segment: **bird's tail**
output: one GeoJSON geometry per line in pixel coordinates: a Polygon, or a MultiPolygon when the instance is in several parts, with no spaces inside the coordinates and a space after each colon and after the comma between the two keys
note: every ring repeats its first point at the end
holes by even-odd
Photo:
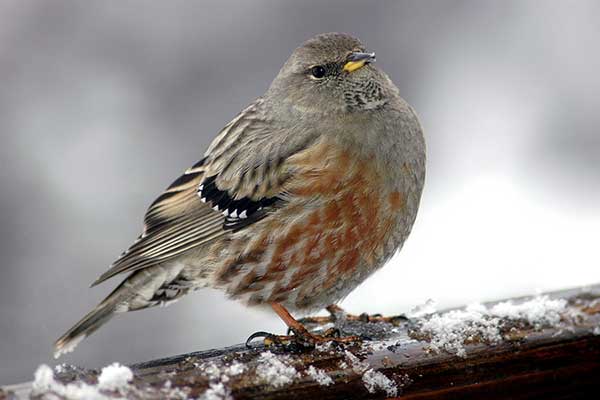
{"type": "Polygon", "coordinates": [[[57,358],[64,354],[72,351],[80,342],[107,322],[115,315],[116,311],[115,306],[110,304],[106,304],[102,302],[86,315],[74,326],[70,329],[55,342],[54,349],[55,347],[54,357],[57,358]]]}
{"type": "Polygon", "coordinates": [[[57,358],[64,354],[72,351],[81,341],[94,332],[111,319],[115,314],[130,311],[137,310],[161,304],[168,304],[187,292],[187,290],[176,286],[176,277],[182,268],[170,265],[155,265],[144,270],[140,270],[133,273],[128,277],[109,295],[89,313],[83,317],[80,321],[57,340],[54,346],[54,357],[57,358]]]}

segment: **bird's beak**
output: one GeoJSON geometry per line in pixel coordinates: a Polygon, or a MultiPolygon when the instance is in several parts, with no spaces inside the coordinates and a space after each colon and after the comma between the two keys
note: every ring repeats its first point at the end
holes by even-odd
{"type": "Polygon", "coordinates": [[[365,65],[372,62],[376,62],[375,53],[353,52],[348,58],[343,68],[344,71],[351,72],[355,71],[361,68],[365,65]]]}

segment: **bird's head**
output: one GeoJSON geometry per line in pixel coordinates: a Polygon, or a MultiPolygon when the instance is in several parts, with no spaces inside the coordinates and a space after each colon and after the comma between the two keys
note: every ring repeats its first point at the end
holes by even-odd
{"type": "Polygon", "coordinates": [[[266,96],[274,101],[284,102],[288,105],[306,113],[349,113],[375,109],[384,105],[397,90],[386,74],[374,66],[375,54],[367,51],[359,40],[349,35],[340,33],[324,33],[316,36],[308,40],[295,50],[282,68],[272,84],[266,96]]]}

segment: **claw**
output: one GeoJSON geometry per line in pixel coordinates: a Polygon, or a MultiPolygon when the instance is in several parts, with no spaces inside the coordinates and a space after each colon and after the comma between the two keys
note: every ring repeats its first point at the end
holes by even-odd
{"type": "Polygon", "coordinates": [[[327,329],[322,336],[326,338],[339,338],[341,337],[341,333],[340,329],[334,327],[327,329]]]}
{"type": "Polygon", "coordinates": [[[259,338],[264,338],[265,342],[273,337],[274,335],[268,332],[263,331],[259,331],[250,335],[246,341],[245,344],[246,347],[249,348],[251,347],[250,344],[254,339],[259,338]]]}

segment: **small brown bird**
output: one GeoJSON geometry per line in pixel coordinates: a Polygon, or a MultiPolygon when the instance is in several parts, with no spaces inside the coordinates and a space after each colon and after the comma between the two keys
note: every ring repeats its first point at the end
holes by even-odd
{"type": "Polygon", "coordinates": [[[92,286],[124,272],[129,274],[112,293],[55,343],[55,356],[73,349],[77,344],[116,314],[172,302],[191,291],[205,287],[217,288],[251,306],[271,306],[298,337],[319,340],[323,338],[308,332],[287,310],[313,311],[338,302],[380,267],[403,245],[415,220],[425,177],[425,145],[421,127],[415,112],[400,96],[398,90],[385,73],[373,65],[375,54],[367,52],[359,40],[346,34],[328,33],[311,38],[294,51],[266,92],[226,125],[214,140],[202,159],[171,184],[150,206],[145,216],[143,232],[133,244],[92,286]]]}

